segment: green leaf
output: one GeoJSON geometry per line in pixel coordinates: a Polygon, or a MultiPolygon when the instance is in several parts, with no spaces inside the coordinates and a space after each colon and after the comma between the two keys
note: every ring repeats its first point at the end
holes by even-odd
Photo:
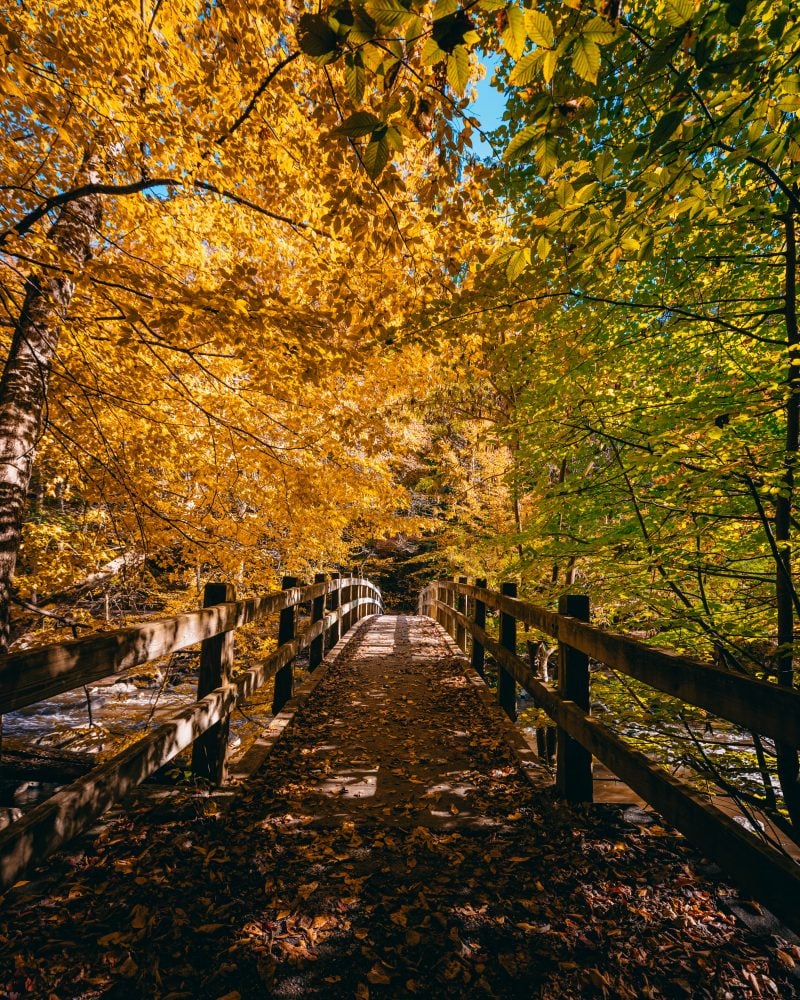
{"type": "Polygon", "coordinates": [[[524,16],[526,33],[528,37],[537,45],[549,49],[553,47],[554,39],[554,32],[552,24],[549,18],[542,12],[535,10],[527,10],[524,16]]]}
{"type": "Polygon", "coordinates": [[[540,260],[545,261],[549,255],[551,247],[550,241],[548,240],[546,236],[542,235],[537,242],[536,247],[537,254],[540,260]]]}
{"type": "Polygon", "coordinates": [[[516,86],[526,86],[534,80],[538,74],[539,68],[542,62],[542,56],[541,52],[535,52],[524,56],[517,62],[513,70],[509,76],[509,84],[516,86]]]}
{"type": "Polygon", "coordinates": [[[604,18],[600,16],[595,16],[586,24],[582,30],[582,34],[587,38],[599,45],[607,44],[614,40],[616,32],[614,26],[604,18]]]}
{"type": "Polygon", "coordinates": [[[518,132],[512,139],[506,148],[503,154],[504,161],[508,163],[513,163],[518,161],[530,151],[537,142],[541,134],[541,126],[537,124],[527,126],[518,132]]]}
{"type": "Polygon", "coordinates": [[[513,60],[517,60],[521,57],[527,38],[525,23],[525,15],[522,9],[513,3],[506,9],[507,27],[502,36],[503,45],[513,60]]]}
{"type": "Polygon", "coordinates": [[[574,190],[570,182],[563,178],[556,189],[556,199],[559,206],[563,209],[567,208],[572,201],[574,196],[574,190]]]}
{"type": "Polygon", "coordinates": [[[437,20],[441,18],[457,11],[459,6],[458,0],[436,0],[433,10],[432,15],[433,20],[437,20]]]}
{"type": "Polygon", "coordinates": [[[558,143],[555,136],[545,136],[544,140],[540,143],[536,151],[536,159],[538,168],[542,175],[547,175],[554,169],[558,162],[558,143]]]}
{"type": "Polygon", "coordinates": [[[576,74],[588,82],[596,82],[601,60],[599,45],[580,35],[576,40],[572,56],[572,67],[576,74]]]}
{"type": "Polygon", "coordinates": [[[594,161],[595,173],[599,180],[605,180],[610,176],[613,169],[614,157],[610,151],[606,150],[597,156],[594,161]]]}
{"type": "Polygon", "coordinates": [[[504,0],[479,0],[477,5],[479,9],[490,12],[494,12],[502,9],[506,6],[504,0]]]}
{"type": "Polygon", "coordinates": [[[371,133],[385,124],[382,120],[371,113],[366,111],[358,111],[353,114],[334,130],[334,134],[343,135],[352,138],[361,137],[371,133]]]}
{"type": "Polygon", "coordinates": [[[670,61],[679,48],[685,34],[685,30],[678,30],[661,39],[652,49],[643,70],[645,75],[657,72],[664,68],[670,61]]]}
{"type": "Polygon", "coordinates": [[[531,262],[531,252],[530,248],[524,248],[514,251],[510,257],[506,269],[506,274],[509,282],[514,282],[531,262]]]}
{"type": "Polygon", "coordinates": [[[447,80],[454,92],[462,96],[470,79],[470,63],[468,50],[462,45],[458,45],[449,56],[447,62],[447,80]]]}
{"type": "Polygon", "coordinates": [[[365,86],[365,73],[363,67],[356,64],[352,56],[349,56],[344,72],[345,86],[351,101],[355,104],[360,104],[363,98],[365,86]]]}
{"type": "Polygon", "coordinates": [[[298,27],[298,43],[302,52],[318,60],[331,61],[337,56],[338,39],[336,34],[322,15],[314,14],[303,14],[300,19],[298,27]]]}
{"type": "Polygon", "coordinates": [[[490,269],[497,266],[506,264],[515,251],[514,247],[506,246],[497,247],[491,254],[485,264],[486,269],[490,269]]]}
{"type": "Polygon", "coordinates": [[[446,57],[446,53],[442,51],[434,39],[430,36],[424,43],[421,54],[421,61],[423,66],[431,66],[441,61],[446,57]]]}
{"type": "Polygon", "coordinates": [[[402,152],[404,147],[403,136],[399,129],[391,125],[386,131],[386,139],[390,149],[398,152],[402,152]]]}
{"type": "Polygon", "coordinates": [[[364,7],[368,14],[379,24],[389,27],[399,27],[414,16],[414,12],[407,9],[397,0],[367,0],[364,7]]]}
{"type": "Polygon", "coordinates": [[[651,145],[654,147],[663,143],[671,137],[683,120],[683,109],[676,109],[665,114],[657,123],[651,136],[651,145]]]}
{"type": "Polygon", "coordinates": [[[380,174],[388,162],[390,152],[389,141],[385,132],[380,138],[374,139],[368,144],[364,154],[364,162],[367,172],[372,179],[376,179],[380,174]]]}
{"type": "Polygon", "coordinates": [[[405,24],[405,33],[406,45],[410,46],[425,36],[426,29],[420,17],[415,15],[405,24]]]}
{"type": "Polygon", "coordinates": [[[545,83],[549,83],[552,79],[556,69],[560,53],[556,48],[555,50],[546,51],[542,64],[542,72],[545,83]]]}
{"type": "Polygon", "coordinates": [[[353,8],[354,22],[348,34],[347,41],[354,45],[360,45],[373,39],[376,34],[376,23],[360,4],[355,4],[353,8]]]}
{"type": "Polygon", "coordinates": [[[667,22],[673,27],[677,27],[690,20],[695,12],[695,4],[694,0],[666,0],[666,9],[665,14],[667,22]]]}

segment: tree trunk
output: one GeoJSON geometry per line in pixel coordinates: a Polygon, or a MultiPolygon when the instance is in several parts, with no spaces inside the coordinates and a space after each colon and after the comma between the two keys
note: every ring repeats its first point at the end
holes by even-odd
{"type": "MultiPolygon", "coordinates": [[[[776,563],[776,594],[778,635],[777,678],[780,686],[793,687],[794,600],[791,551],[791,523],[795,470],[800,439],[800,361],[796,353],[798,342],[797,291],[797,253],[795,219],[790,208],[785,219],[786,247],[785,290],[784,294],[787,337],[790,359],[788,378],[787,416],[783,482],[780,495],[775,501],[775,536],[778,552],[776,563]]],[[[797,748],[776,742],[778,774],[787,809],[795,829],[800,829],[800,772],[797,748]]]]}
{"type": "MultiPolygon", "coordinates": [[[[32,274],[27,281],[26,294],[0,382],[0,653],[8,646],[10,588],[15,569],[33,464],[44,424],[50,369],[57,346],[61,326],[67,314],[75,289],[75,283],[90,255],[91,240],[101,224],[100,195],[88,195],[64,206],[49,236],[61,254],[61,271],[32,274]]],[[[76,184],[99,181],[95,157],[86,157],[76,184]]]]}

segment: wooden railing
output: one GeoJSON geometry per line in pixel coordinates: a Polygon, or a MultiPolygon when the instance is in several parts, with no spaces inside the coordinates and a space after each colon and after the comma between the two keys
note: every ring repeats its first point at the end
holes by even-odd
{"type": "Polygon", "coordinates": [[[238,602],[230,584],[206,584],[202,610],[0,658],[0,713],[8,712],[151,661],[201,642],[198,700],[116,756],[65,787],[0,833],[0,888],[13,884],[23,873],[86,828],[111,805],[194,743],[192,763],[195,774],[221,784],[225,780],[229,717],[234,707],[274,677],[273,715],[278,713],[293,695],[295,658],[309,646],[309,670],[315,670],[325,654],[364,617],[382,611],[381,592],[368,580],[354,576],[344,578],[319,576],[312,586],[298,586],[295,578],[284,577],[283,590],[238,602]],[[268,658],[232,677],[235,628],[279,612],[278,647],[268,658]],[[311,605],[310,623],[300,635],[296,634],[297,606],[306,603],[311,605]]]}
{"type": "Polygon", "coordinates": [[[498,701],[511,717],[515,716],[516,683],[557,723],[556,786],[559,793],[572,802],[592,801],[592,757],[596,757],[752,894],[795,928],[800,930],[800,867],[779,851],[762,842],[684,782],[679,781],[590,715],[590,658],[748,730],[794,746],[800,746],[800,693],[648,645],[589,625],[589,600],[584,596],[562,596],[557,613],[517,599],[515,584],[503,584],[502,593],[486,589],[485,580],[469,586],[465,579],[436,581],[422,590],[418,612],[433,617],[448,630],[464,652],[468,652],[467,635],[472,636],[471,663],[483,676],[485,652],[490,653],[498,667],[498,701]],[[558,676],[556,688],[535,674],[530,663],[518,655],[516,630],[518,621],[558,640],[558,676]],[[486,608],[499,612],[499,642],[486,633],[486,608]]]}

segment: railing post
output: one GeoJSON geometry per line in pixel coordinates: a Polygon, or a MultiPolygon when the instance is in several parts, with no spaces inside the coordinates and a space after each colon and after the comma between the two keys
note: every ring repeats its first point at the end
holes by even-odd
{"type": "MultiPolygon", "coordinates": [[[[342,583],[340,587],[340,605],[342,608],[349,602],[350,586],[342,583]]],[[[347,632],[349,627],[348,622],[348,615],[344,613],[340,619],[339,637],[342,639],[347,632]]],[[[344,569],[342,575],[342,580],[349,579],[350,575],[349,570],[344,569]]]]}
{"type": "MultiPolygon", "coordinates": [[[[512,721],[516,721],[516,683],[512,675],[498,664],[498,688],[497,692],[499,704],[512,721]]],[[[517,632],[517,622],[513,616],[501,611],[500,616],[500,644],[506,649],[516,654],[517,632]]],[[[513,582],[502,583],[501,592],[504,596],[517,597],[517,584],[513,582]]]]}
{"type": "MultiPolygon", "coordinates": [[[[234,630],[209,637],[201,643],[197,698],[199,700],[229,681],[234,658],[234,630]]],[[[192,771],[195,777],[206,778],[221,786],[226,779],[226,764],[229,730],[229,716],[222,720],[212,726],[195,741],[192,748],[192,771]]],[[[203,608],[235,600],[235,589],[232,584],[206,582],[203,595],[203,608]]]]}
{"type": "MultiPolygon", "coordinates": [[[[357,585],[351,583],[347,590],[347,603],[352,603],[357,594],[357,585]]],[[[348,612],[346,625],[348,633],[353,627],[356,614],[356,610],[351,610],[348,612]]],[[[352,580],[356,575],[352,566],[348,571],[348,577],[352,580]]]]}
{"type": "MultiPolygon", "coordinates": [[[[453,578],[447,576],[444,580],[445,595],[443,600],[449,610],[453,605],[454,597],[452,588],[453,578]]],[[[444,621],[443,625],[450,635],[454,638],[454,621],[451,614],[447,611],[444,612],[444,621]]]]}
{"type": "MultiPolygon", "coordinates": [[[[461,624],[456,621],[455,628],[455,640],[460,649],[466,652],[466,643],[467,629],[461,624]]],[[[457,611],[463,614],[466,612],[466,598],[462,595],[458,594],[455,598],[454,603],[457,611]]],[[[458,584],[467,584],[467,577],[458,577],[458,584]]],[[[454,595],[458,592],[454,590],[454,595]]]]}
{"type": "MultiPolygon", "coordinates": [[[[339,607],[341,602],[340,583],[340,573],[331,573],[331,579],[336,588],[330,592],[328,603],[330,611],[335,612],[339,607]]],[[[328,648],[331,649],[336,645],[339,640],[341,632],[341,622],[338,618],[330,627],[328,635],[328,648]]]]}
{"type": "MultiPolygon", "coordinates": [[[[272,710],[273,715],[277,714],[291,698],[293,694],[293,675],[294,659],[292,659],[277,671],[274,680],[274,690],[272,710]]],[[[292,606],[282,610],[279,617],[278,642],[279,647],[295,638],[296,606],[292,606]]],[[[282,589],[291,589],[299,585],[296,577],[285,576],[282,580],[282,589]]]]}
{"type": "MultiPolygon", "coordinates": [[[[571,802],[589,802],[593,801],[592,766],[591,754],[559,728],[557,732],[556,783],[558,793],[571,802]]],[[[586,712],[590,710],[589,656],[559,641],[558,660],[558,690],[562,699],[574,702],[586,712]]],[[[564,595],[559,600],[559,614],[588,622],[590,618],[589,598],[585,595],[564,595]]]]}
{"type": "MultiPolygon", "coordinates": [[[[309,670],[312,671],[320,664],[324,656],[324,630],[319,636],[312,640],[309,651],[309,670]]],[[[325,595],[313,599],[312,605],[311,622],[312,625],[322,620],[324,616],[325,595]]],[[[317,573],[314,578],[314,583],[324,583],[326,580],[326,574],[322,573],[317,573]]]]}
{"type": "MultiPolygon", "coordinates": [[[[473,640],[471,660],[471,664],[481,677],[485,677],[485,651],[483,646],[473,635],[473,640]]],[[[475,625],[485,631],[486,619],[486,606],[484,602],[476,598],[474,602],[474,615],[473,620],[475,625]]],[[[485,578],[475,580],[476,587],[485,589],[487,582],[485,578]]]]}

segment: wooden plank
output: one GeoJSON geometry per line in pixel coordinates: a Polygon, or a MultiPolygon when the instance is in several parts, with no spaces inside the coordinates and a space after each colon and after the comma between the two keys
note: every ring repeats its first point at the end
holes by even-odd
{"type": "MultiPolygon", "coordinates": [[[[497,693],[498,703],[511,721],[516,721],[516,683],[513,675],[503,668],[500,663],[498,672],[497,693]]],[[[499,630],[500,642],[503,648],[513,653],[516,653],[517,633],[517,622],[514,616],[503,609],[500,614],[499,630]]],[[[503,596],[515,597],[517,592],[517,585],[514,581],[501,584],[503,596]]]]}
{"type": "MultiPolygon", "coordinates": [[[[293,671],[294,665],[294,658],[289,658],[275,674],[272,709],[273,715],[278,714],[286,702],[291,699],[293,693],[294,679],[293,671]]],[[[290,643],[295,639],[296,631],[296,613],[295,606],[291,605],[280,611],[277,641],[278,648],[290,643]]],[[[295,588],[298,582],[296,578],[291,576],[284,576],[282,582],[283,589],[291,590],[295,588]]]]}
{"type": "MultiPolygon", "coordinates": [[[[485,678],[485,651],[483,645],[473,637],[471,661],[471,665],[481,678],[485,678]]],[[[484,601],[475,598],[473,603],[474,611],[474,622],[477,627],[481,629],[485,629],[486,619],[486,605],[484,601]]],[[[486,588],[486,579],[476,579],[475,584],[477,590],[486,588]]]]}
{"type": "MultiPolygon", "coordinates": [[[[467,630],[461,625],[457,625],[454,636],[456,644],[462,652],[466,652],[466,642],[467,630]]],[[[467,612],[466,602],[468,598],[460,593],[454,600],[454,604],[457,610],[466,616],[467,612]]],[[[467,577],[459,577],[458,583],[462,584],[467,584],[467,577]]]]}
{"type": "Polygon", "coordinates": [[[794,929],[800,931],[800,867],[747,832],[719,809],[706,801],[698,792],[673,777],[572,702],[564,701],[547,685],[535,677],[525,661],[513,654],[471,623],[467,623],[473,634],[516,678],[519,683],[535,697],[537,703],[566,731],[679,830],[708,857],[723,867],[732,880],[765,905],[794,929]]]}
{"type": "MultiPolygon", "coordinates": [[[[324,633],[322,633],[311,643],[309,657],[309,670],[312,671],[321,663],[324,656],[324,633]]],[[[324,613],[325,595],[313,599],[311,620],[313,624],[324,617],[324,613]]],[[[325,582],[326,578],[325,574],[316,574],[315,579],[316,584],[325,582]]]]}
{"type": "Polygon", "coordinates": [[[606,632],[570,619],[564,619],[560,626],[560,635],[567,642],[595,659],[689,704],[695,705],[751,731],[763,734],[800,747],[800,692],[786,688],[649,646],[627,637],[606,632]]]}
{"type": "Polygon", "coordinates": [[[216,635],[328,592],[332,582],[269,594],[240,601],[222,604],[129,628],[115,630],[41,648],[0,657],[0,714],[7,713],[83,685],[95,682],[193,645],[216,635]]]}
{"type": "Polygon", "coordinates": [[[355,605],[345,605],[307,629],[303,634],[279,649],[260,664],[186,708],[116,757],[94,769],[27,813],[23,818],[0,832],[0,890],[13,885],[31,865],[38,864],[54,851],[87,828],[115,802],[190,745],[197,737],[230,713],[234,707],[263,685],[287,662],[308,646],[314,638],[332,625],[334,617],[355,610],[355,605]]]}
{"type": "Polygon", "coordinates": [[[518,621],[557,637],[557,631],[559,618],[558,614],[536,606],[517,598],[501,594],[483,587],[458,584],[457,589],[466,595],[482,601],[487,607],[510,614],[518,621]]]}
{"type": "Polygon", "coordinates": [[[800,691],[779,687],[775,684],[723,669],[695,659],[650,646],[637,640],[596,627],[477,587],[458,585],[467,593],[482,600],[490,607],[508,612],[518,619],[564,642],[594,659],[687,703],[703,708],[748,730],[800,747],[800,691]]]}
{"type": "MultiPolygon", "coordinates": [[[[334,585],[329,592],[329,597],[328,602],[330,611],[335,612],[338,608],[341,602],[341,591],[340,593],[341,580],[339,572],[332,574],[331,583],[334,585]]],[[[340,624],[338,615],[328,633],[327,645],[331,649],[336,646],[340,638],[340,624]]]]}
{"type": "MultiPolygon", "coordinates": [[[[570,802],[591,802],[593,797],[592,765],[591,754],[564,729],[560,727],[557,731],[556,784],[560,794],[570,802]]],[[[558,652],[558,690],[561,698],[575,703],[585,712],[589,713],[590,703],[589,659],[586,654],[577,650],[560,640],[558,652]]],[[[590,613],[589,598],[583,595],[562,595],[559,600],[559,613],[588,622],[590,613]]]]}
{"type": "MultiPolygon", "coordinates": [[[[204,640],[201,645],[197,695],[198,701],[213,691],[229,682],[233,665],[235,632],[231,630],[204,640]]],[[[227,715],[198,738],[193,745],[192,770],[195,776],[213,781],[219,787],[225,782],[229,732],[229,717],[227,715]]],[[[222,603],[232,603],[236,597],[233,585],[224,583],[206,583],[202,603],[207,607],[222,603]]]]}

